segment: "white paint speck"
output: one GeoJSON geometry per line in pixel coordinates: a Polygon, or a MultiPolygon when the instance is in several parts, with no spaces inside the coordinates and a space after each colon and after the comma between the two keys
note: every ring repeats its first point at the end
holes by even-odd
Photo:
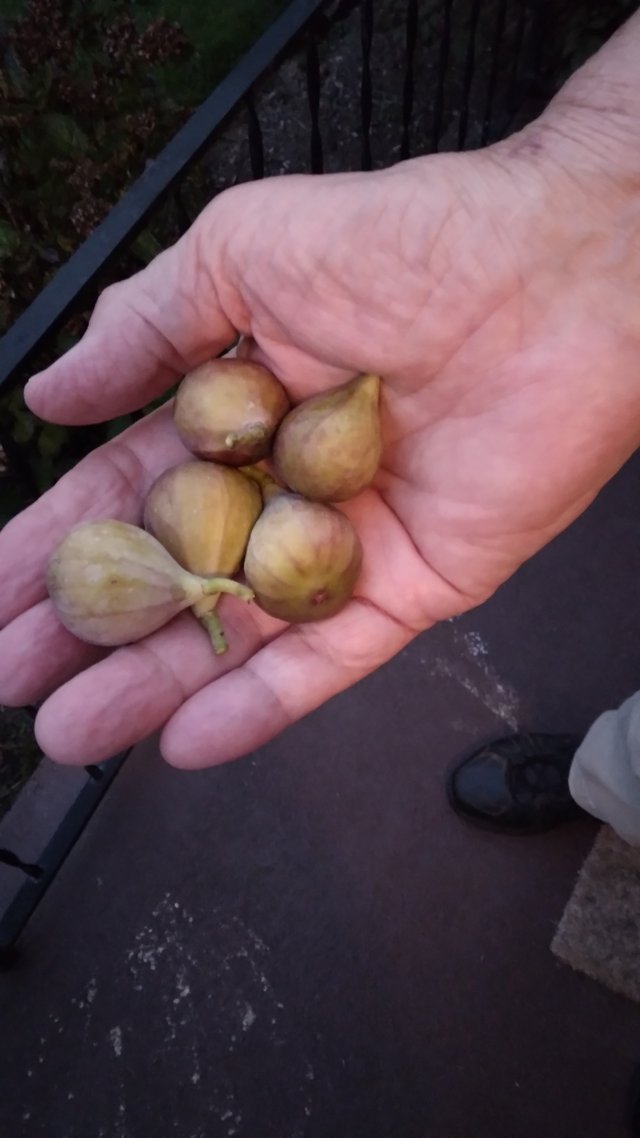
{"type": "Polygon", "coordinates": [[[247,1004],[242,1019],[242,1025],[243,1031],[247,1031],[252,1026],[256,1019],[256,1014],[250,1004],[247,1004]]]}
{"type": "Polygon", "coordinates": [[[92,1004],[95,999],[97,992],[97,983],[95,978],[91,978],[89,981],[86,994],[86,1003],[92,1004]]]}
{"type": "Polygon", "coordinates": [[[470,631],[464,635],[463,639],[471,656],[476,658],[479,657],[487,656],[489,649],[479,632],[475,631],[470,631]]]}
{"type": "Polygon", "coordinates": [[[122,1054],[122,1029],[118,1026],[116,1026],[110,1030],[110,1039],[115,1055],[119,1058],[122,1054]]]}
{"type": "Polygon", "coordinates": [[[188,997],[191,991],[190,985],[186,981],[186,976],[185,969],[181,968],[178,972],[176,979],[176,984],[177,994],[173,1001],[174,1007],[182,1000],[188,997]]]}
{"type": "Polygon", "coordinates": [[[432,674],[446,676],[452,679],[482,703],[490,712],[509,726],[511,730],[517,730],[520,703],[517,693],[500,679],[487,658],[488,647],[480,635],[474,631],[461,636],[456,630],[453,637],[455,645],[462,649],[463,654],[454,659],[439,657],[434,660],[432,667],[432,674]]]}

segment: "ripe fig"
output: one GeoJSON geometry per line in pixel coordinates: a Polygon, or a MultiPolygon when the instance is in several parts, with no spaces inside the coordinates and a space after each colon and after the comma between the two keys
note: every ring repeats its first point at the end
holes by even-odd
{"type": "Polygon", "coordinates": [[[350,521],[339,511],[328,505],[308,501],[301,496],[287,493],[275,493],[268,501],[250,536],[244,567],[245,576],[254,592],[257,603],[269,614],[287,621],[298,623],[322,620],[333,615],[343,608],[352,595],[362,562],[362,548],[358,537],[350,521]]]}
{"type": "Polygon", "coordinates": [[[274,445],[273,460],[276,473],[291,489],[311,500],[333,502],[343,501],[353,497],[371,483],[378,468],[382,447],[378,407],[380,380],[376,375],[362,375],[337,389],[309,398],[289,412],[278,429],[274,445]]]}
{"type": "MultiPolygon", "coordinates": [[[[165,471],[153,485],[146,500],[144,512],[144,527],[156,537],[182,567],[199,576],[218,574],[233,575],[240,568],[251,530],[262,509],[262,500],[258,485],[235,469],[194,459],[165,471]]],[[[205,597],[193,605],[194,612],[209,632],[216,652],[223,653],[226,645],[220,620],[213,612],[219,597],[205,597]]]]}
{"type": "Polygon", "coordinates": [[[186,572],[153,536],[135,526],[115,520],[106,520],[79,525],[65,537],[53,553],[48,566],[47,587],[56,612],[62,624],[80,639],[98,645],[115,646],[137,641],[163,626],[184,609],[195,604],[206,595],[230,592],[246,600],[252,600],[251,590],[236,582],[220,576],[205,578],[186,572]]]}
{"type": "Polygon", "coordinates": [[[212,359],[197,367],[185,376],[178,388],[174,408],[174,419],[177,430],[188,449],[198,457],[235,466],[257,462],[269,453],[273,434],[290,405],[285,390],[276,377],[264,366],[242,359],[212,359]]]}

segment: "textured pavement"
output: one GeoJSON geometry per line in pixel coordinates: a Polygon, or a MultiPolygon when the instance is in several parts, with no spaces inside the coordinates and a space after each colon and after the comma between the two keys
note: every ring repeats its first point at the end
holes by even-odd
{"type": "Polygon", "coordinates": [[[555,961],[548,946],[597,827],[587,821],[536,839],[497,838],[462,825],[448,810],[442,787],[446,766],[475,745],[513,727],[581,732],[599,711],[620,701],[640,683],[640,461],[632,461],[577,524],[528,565],[481,610],[431,631],[385,668],[259,752],[227,767],[193,775],[172,771],[146,745],[130,759],[23,937],[20,961],[0,977],[0,1015],[3,1043],[0,1124],[1,1138],[435,1138],[616,1138],[625,1134],[623,1114],[627,1082],[640,1056],[640,1010],[555,961]]]}

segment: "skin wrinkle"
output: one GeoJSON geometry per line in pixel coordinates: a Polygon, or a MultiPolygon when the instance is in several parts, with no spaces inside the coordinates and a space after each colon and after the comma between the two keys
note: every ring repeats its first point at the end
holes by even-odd
{"type": "MultiPolygon", "coordinates": [[[[433,566],[425,555],[419,544],[419,535],[414,536],[407,531],[405,523],[387,496],[382,492],[381,497],[385,505],[405,533],[410,545],[422,566],[452,593],[459,601],[467,607],[472,607],[474,600],[467,595],[433,566]]],[[[452,606],[452,612],[458,608],[455,602],[452,606]]],[[[429,622],[436,623],[430,615],[429,622]]]]}
{"type": "MultiPolygon", "coordinates": [[[[277,715],[276,722],[280,724],[278,730],[284,729],[298,718],[298,707],[293,701],[288,705],[285,696],[287,690],[285,686],[279,690],[275,689],[269,681],[268,677],[262,674],[259,662],[259,657],[250,660],[244,665],[243,672],[247,673],[260,690],[260,702],[261,710],[264,714],[265,708],[261,700],[265,692],[268,697],[270,707],[276,709],[277,715]]],[[[273,715],[268,714],[269,721],[273,721],[273,715]]]]}
{"type": "Polygon", "coordinates": [[[104,656],[104,650],[92,645],[82,644],[59,625],[50,601],[47,597],[24,612],[12,623],[6,637],[0,629],[0,643],[2,650],[11,661],[11,667],[3,694],[3,701],[6,706],[17,707],[33,704],[48,695],[74,674],[79,660],[84,667],[89,667],[104,656]],[[33,670],[31,666],[31,648],[36,638],[38,643],[42,670],[38,683],[34,688],[33,670]]]}
{"type": "Polygon", "coordinates": [[[151,315],[145,312],[137,297],[129,301],[131,308],[140,321],[145,325],[153,338],[155,360],[169,369],[176,377],[187,370],[190,365],[188,360],[171,340],[167,333],[163,332],[151,315]]]}
{"type": "Polygon", "coordinates": [[[152,671],[150,678],[152,684],[155,688],[157,674],[168,680],[170,690],[172,695],[174,688],[178,695],[177,707],[181,705],[191,694],[188,688],[182,681],[179,669],[171,667],[171,661],[163,659],[154,649],[152,639],[145,640],[129,646],[132,661],[143,659],[143,663],[149,661],[152,671]]]}
{"type": "MultiPolygon", "coordinates": [[[[378,661],[364,660],[361,655],[350,657],[343,641],[339,640],[334,649],[332,641],[323,637],[317,626],[310,624],[296,627],[293,631],[294,635],[301,640],[308,649],[332,667],[342,672],[345,677],[353,675],[359,676],[371,671],[378,665],[378,661]]],[[[417,628],[412,628],[394,617],[368,598],[355,595],[349,607],[355,609],[370,610],[401,634],[405,644],[418,633],[424,631],[426,625],[422,624],[417,628]]]]}
{"type": "MultiPolygon", "coordinates": [[[[139,457],[125,441],[119,437],[107,454],[111,469],[124,489],[124,496],[137,503],[141,512],[143,499],[150,487],[150,482],[147,471],[139,457]]],[[[116,492],[113,496],[117,500],[121,495],[116,492]]]]}

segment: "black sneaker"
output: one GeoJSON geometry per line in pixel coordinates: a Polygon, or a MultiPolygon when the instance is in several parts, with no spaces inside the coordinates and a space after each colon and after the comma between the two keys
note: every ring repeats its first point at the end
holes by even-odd
{"type": "Polygon", "coordinates": [[[587,815],[570,796],[568,781],[569,770],[576,750],[581,740],[575,736],[540,734],[514,734],[489,743],[460,763],[449,773],[446,784],[449,801],[456,814],[477,826],[507,834],[529,834],[543,832],[563,823],[587,815]]]}

